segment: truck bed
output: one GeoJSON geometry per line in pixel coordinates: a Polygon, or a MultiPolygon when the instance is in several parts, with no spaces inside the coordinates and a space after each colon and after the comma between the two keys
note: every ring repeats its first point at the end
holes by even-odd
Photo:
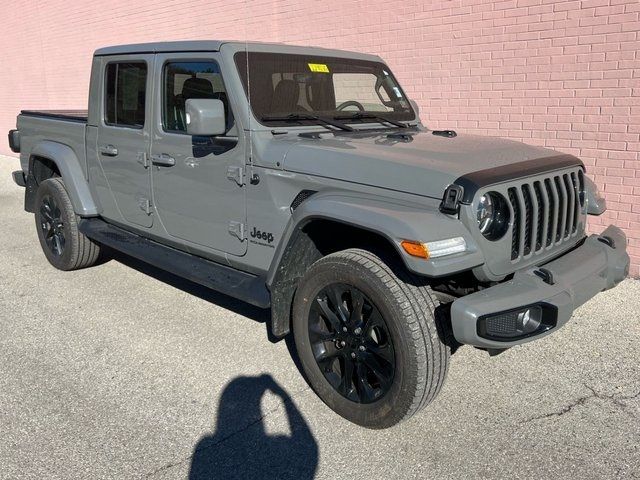
{"type": "Polygon", "coordinates": [[[21,115],[38,117],[53,118],[64,120],[82,122],[86,123],[88,118],[88,110],[22,110],[21,115]]]}
{"type": "Polygon", "coordinates": [[[71,110],[23,110],[17,118],[17,126],[19,133],[19,148],[22,168],[24,172],[28,172],[28,164],[35,148],[45,142],[52,142],[66,146],[72,149],[85,176],[86,176],[86,163],[85,138],[87,126],[87,111],[71,110]]]}

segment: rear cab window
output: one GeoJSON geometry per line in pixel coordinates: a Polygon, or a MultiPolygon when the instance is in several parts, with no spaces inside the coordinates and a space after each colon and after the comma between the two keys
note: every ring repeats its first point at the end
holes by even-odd
{"type": "Polygon", "coordinates": [[[105,93],[104,120],[106,125],[143,129],[145,122],[146,88],[147,80],[147,63],[140,61],[127,62],[112,62],[107,64],[105,72],[105,93]]]}

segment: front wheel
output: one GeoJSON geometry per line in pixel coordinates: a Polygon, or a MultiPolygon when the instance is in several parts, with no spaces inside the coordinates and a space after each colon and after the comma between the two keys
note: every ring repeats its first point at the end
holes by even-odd
{"type": "Polygon", "coordinates": [[[446,376],[450,353],[436,324],[436,310],[438,303],[429,286],[421,279],[410,274],[401,266],[393,269],[379,257],[365,250],[350,249],[326,256],[314,263],[300,282],[293,304],[293,328],[296,347],[305,373],[313,389],[328,406],[346,419],[368,428],[387,428],[413,415],[433,400],[440,390],[446,376]]]}

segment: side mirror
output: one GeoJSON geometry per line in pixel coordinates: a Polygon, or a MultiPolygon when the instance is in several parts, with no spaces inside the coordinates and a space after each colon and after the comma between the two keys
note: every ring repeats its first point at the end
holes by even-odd
{"type": "Polygon", "coordinates": [[[416,101],[412,99],[409,101],[416,115],[416,120],[419,122],[421,122],[420,116],[420,112],[419,107],[416,101]]]}
{"type": "Polygon", "coordinates": [[[191,135],[206,136],[223,135],[226,131],[226,124],[224,104],[220,99],[188,99],[186,102],[186,113],[187,133],[191,135]]]}

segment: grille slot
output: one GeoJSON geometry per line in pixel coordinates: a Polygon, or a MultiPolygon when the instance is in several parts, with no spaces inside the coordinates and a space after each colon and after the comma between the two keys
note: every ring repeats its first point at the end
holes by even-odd
{"type": "Polygon", "coordinates": [[[578,170],[552,176],[531,182],[526,182],[516,187],[510,187],[507,191],[509,200],[513,213],[511,260],[515,262],[547,249],[561,244],[570,238],[577,232],[584,195],[584,181],[582,171],[578,170]]]}
{"type": "Polygon", "coordinates": [[[580,203],[580,207],[584,206],[585,195],[584,190],[584,174],[582,170],[578,170],[578,187],[580,203]]]}
{"type": "Polygon", "coordinates": [[[529,185],[522,185],[522,189],[524,204],[524,213],[525,211],[524,219],[525,223],[524,234],[524,254],[528,256],[531,252],[531,244],[533,225],[533,212],[530,191],[529,185]]]}
{"type": "Polygon", "coordinates": [[[512,245],[512,250],[511,259],[514,260],[518,258],[519,254],[519,242],[520,226],[521,222],[520,218],[521,216],[519,204],[516,199],[516,188],[509,188],[508,191],[509,200],[513,209],[513,222],[512,245]]]}
{"type": "Polygon", "coordinates": [[[545,210],[545,202],[543,201],[542,188],[540,182],[536,181],[533,184],[535,195],[535,200],[538,207],[537,210],[536,222],[537,230],[537,234],[535,238],[535,251],[541,250],[543,242],[543,238],[547,235],[545,230],[547,226],[545,219],[546,219],[547,214],[545,210]]]}
{"type": "Polygon", "coordinates": [[[563,235],[566,236],[573,232],[573,223],[575,211],[575,191],[571,183],[570,175],[563,175],[562,178],[563,179],[568,196],[567,207],[567,219],[566,224],[563,235]]]}
{"type": "Polygon", "coordinates": [[[566,191],[563,182],[561,182],[560,177],[556,176],[554,179],[554,183],[556,187],[558,195],[559,223],[558,221],[557,225],[555,239],[556,242],[559,242],[562,236],[562,232],[564,231],[566,223],[566,191]]]}
{"type": "Polygon", "coordinates": [[[554,240],[555,232],[555,227],[557,220],[557,195],[552,187],[551,180],[546,178],[544,181],[545,187],[548,197],[549,206],[547,231],[546,244],[545,246],[547,247],[551,246],[554,240]]]}
{"type": "Polygon", "coordinates": [[[580,192],[581,192],[580,188],[579,181],[576,174],[573,172],[569,175],[572,190],[575,196],[573,204],[573,219],[571,225],[571,233],[573,233],[577,230],[578,224],[578,220],[580,212],[581,204],[580,198],[581,196],[580,192]]]}

